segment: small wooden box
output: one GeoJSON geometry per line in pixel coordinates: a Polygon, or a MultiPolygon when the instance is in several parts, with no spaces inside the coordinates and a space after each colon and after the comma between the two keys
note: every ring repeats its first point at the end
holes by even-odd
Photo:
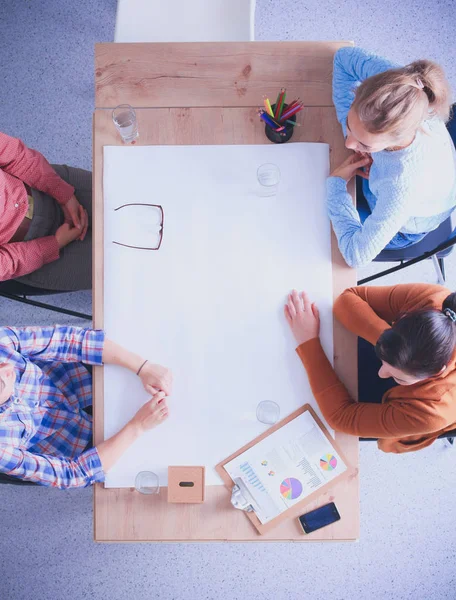
{"type": "Polygon", "coordinates": [[[205,466],[168,466],[168,502],[175,503],[203,503],[205,498],[205,466]]]}

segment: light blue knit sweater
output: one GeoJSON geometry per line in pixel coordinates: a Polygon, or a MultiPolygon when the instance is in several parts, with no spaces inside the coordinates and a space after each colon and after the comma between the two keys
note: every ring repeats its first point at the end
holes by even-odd
{"type": "MultiPolygon", "coordinates": [[[[399,231],[406,233],[423,233],[431,231],[447,218],[456,204],[456,155],[454,146],[444,123],[435,117],[423,122],[423,131],[418,131],[412,144],[405,149],[372,153],[373,163],[371,167],[369,179],[363,182],[364,192],[372,214],[361,224],[359,216],[347,191],[346,182],[340,177],[329,177],[327,181],[327,203],[329,215],[343,256],[348,264],[353,267],[366,265],[376,257],[399,231]]],[[[366,78],[397,66],[389,61],[371,54],[359,48],[342,48],[334,55],[333,98],[338,118],[345,137],[347,115],[354,98],[354,89],[366,78]]]]}

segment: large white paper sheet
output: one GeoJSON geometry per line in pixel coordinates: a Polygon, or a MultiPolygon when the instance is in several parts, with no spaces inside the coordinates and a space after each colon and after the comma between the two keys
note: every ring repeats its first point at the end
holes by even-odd
{"type": "MultiPolygon", "coordinates": [[[[285,145],[104,147],[104,323],[107,337],[173,371],[175,381],[168,422],[138,438],[106,476],[106,487],[132,487],[137,472],[150,469],[159,475],[161,485],[166,485],[168,465],[205,465],[207,485],[222,483],[213,466],[267,428],[256,420],[255,411],[260,400],[276,400],[283,417],[308,401],[319,413],[282,310],[288,292],[293,288],[307,290],[320,309],[322,325],[321,338],[326,354],[332,359],[332,280],[329,225],[325,205],[325,182],[329,169],[329,147],[325,144],[290,143],[285,145]],[[275,196],[264,196],[257,178],[258,166],[269,162],[279,167],[281,179],[275,196]],[[127,248],[112,242],[146,247],[157,243],[160,218],[159,209],[141,206],[117,207],[131,203],[162,205],[165,219],[162,244],[158,251],[127,248]]],[[[105,438],[114,435],[149,397],[134,374],[121,368],[107,365],[104,378],[105,438]]]]}
{"type": "Polygon", "coordinates": [[[308,410],[228,463],[224,467],[232,479],[241,478],[248,491],[253,497],[258,507],[256,513],[261,523],[267,523],[329,482],[346,471],[347,467],[308,410]]]}

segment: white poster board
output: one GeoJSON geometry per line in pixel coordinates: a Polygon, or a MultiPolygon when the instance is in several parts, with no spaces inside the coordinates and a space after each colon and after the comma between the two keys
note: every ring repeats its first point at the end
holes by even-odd
{"type": "MultiPolygon", "coordinates": [[[[255,419],[256,406],[262,400],[275,400],[280,406],[282,419],[307,401],[319,413],[282,310],[290,289],[305,289],[319,306],[322,323],[321,339],[326,353],[332,360],[332,277],[329,222],[325,205],[325,183],[329,170],[329,147],[325,144],[291,143],[282,145],[104,147],[104,327],[108,337],[156,363],[169,367],[174,373],[174,389],[169,401],[170,419],[135,442],[106,476],[106,487],[131,487],[139,470],[152,470],[160,476],[160,485],[166,485],[168,465],[205,465],[207,485],[222,483],[213,466],[267,428],[255,419]],[[271,162],[280,170],[280,182],[274,195],[266,197],[257,177],[258,167],[271,162]],[[132,249],[112,242],[146,247],[157,243],[160,217],[158,209],[143,206],[117,207],[134,203],[160,205],[164,212],[163,239],[159,250],[132,249]]],[[[122,368],[106,365],[104,375],[104,417],[105,439],[117,432],[148,398],[138,377],[122,368]]]]}

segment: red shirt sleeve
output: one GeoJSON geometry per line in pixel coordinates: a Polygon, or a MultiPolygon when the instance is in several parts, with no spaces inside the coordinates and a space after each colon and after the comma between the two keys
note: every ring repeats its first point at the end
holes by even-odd
{"type": "Polygon", "coordinates": [[[49,236],[23,242],[17,242],[5,244],[0,246],[0,281],[5,281],[28,274],[38,269],[45,264],[52,262],[59,258],[59,248],[55,236],[49,236]]]}
{"type": "Polygon", "coordinates": [[[27,184],[31,187],[43,192],[56,199],[59,204],[65,204],[71,197],[74,193],[74,187],[69,184],[60,178],[45,158],[40,153],[25,146],[21,140],[9,136],[0,132],[0,167],[6,172],[14,176],[27,184]]]}

